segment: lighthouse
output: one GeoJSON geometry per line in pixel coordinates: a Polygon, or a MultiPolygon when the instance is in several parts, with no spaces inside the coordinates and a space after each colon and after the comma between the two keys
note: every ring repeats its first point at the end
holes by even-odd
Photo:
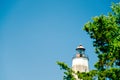
{"type": "Polygon", "coordinates": [[[85,53],[85,48],[81,45],[79,45],[76,49],[76,53],[72,60],[72,70],[76,72],[79,72],[77,71],[82,72],[89,72],[89,68],[88,61],[89,60],[85,53]]]}

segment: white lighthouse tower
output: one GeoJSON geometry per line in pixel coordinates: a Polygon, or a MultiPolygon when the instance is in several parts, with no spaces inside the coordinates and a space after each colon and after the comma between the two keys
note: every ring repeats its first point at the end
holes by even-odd
{"type": "MultiPolygon", "coordinates": [[[[89,72],[88,58],[85,53],[85,48],[81,45],[79,45],[76,49],[77,52],[75,56],[73,57],[72,62],[72,69],[73,71],[78,72],[78,71],[81,72],[89,72]]],[[[76,76],[75,75],[75,77],[76,77],[76,76]]]]}

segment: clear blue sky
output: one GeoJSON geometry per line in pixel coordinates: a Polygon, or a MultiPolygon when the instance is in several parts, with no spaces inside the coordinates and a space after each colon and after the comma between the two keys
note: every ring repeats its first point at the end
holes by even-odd
{"type": "Polygon", "coordinates": [[[94,49],[92,45],[92,41],[89,37],[86,32],[82,30],[83,26],[87,21],[91,20],[92,17],[95,16],[102,14],[108,14],[106,13],[110,11],[110,6],[112,1],[116,1],[114,0],[0,0],[0,80],[62,80],[63,73],[64,72],[60,70],[58,65],[56,65],[56,61],[61,61],[66,62],[70,67],[71,65],[72,58],[75,53],[75,48],[80,44],[82,44],[86,49],[86,53],[89,57],[89,61],[90,69],[94,69],[93,64],[96,62],[97,58],[95,54],[94,53],[94,49]]]}

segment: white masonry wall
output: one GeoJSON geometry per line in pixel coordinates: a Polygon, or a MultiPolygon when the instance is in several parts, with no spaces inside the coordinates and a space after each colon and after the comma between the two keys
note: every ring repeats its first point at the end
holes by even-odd
{"type": "Polygon", "coordinates": [[[72,68],[75,72],[79,71],[80,72],[88,72],[89,71],[88,58],[82,57],[78,57],[80,58],[73,58],[72,63],[72,68]]]}

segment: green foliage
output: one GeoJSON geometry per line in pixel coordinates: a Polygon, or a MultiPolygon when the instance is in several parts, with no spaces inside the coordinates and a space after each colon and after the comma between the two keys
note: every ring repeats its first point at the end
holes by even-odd
{"type": "Polygon", "coordinates": [[[63,77],[63,80],[75,80],[74,76],[73,75],[74,71],[70,68],[63,62],[61,62],[57,61],[57,64],[61,67],[59,68],[65,70],[64,74],[66,75],[63,77]]]}
{"type": "MultiPolygon", "coordinates": [[[[94,17],[93,17],[91,22],[88,22],[85,24],[83,29],[87,32],[91,39],[93,39],[93,45],[95,49],[95,52],[98,56],[98,62],[93,66],[95,66],[97,70],[91,70],[90,72],[86,73],[77,73],[75,74],[79,76],[77,77],[83,80],[95,80],[93,79],[104,80],[108,79],[111,80],[120,80],[120,3],[116,3],[116,4],[113,3],[111,7],[112,8],[112,12],[107,15],[102,15],[94,17]]],[[[66,70],[65,74],[67,75],[64,77],[69,77],[69,79],[67,78],[64,80],[76,80],[72,78],[75,77],[71,74],[73,74],[73,71],[64,63],[58,62],[58,64],[62,69],[66,70]]]]}
{"type": "Polygon", "coordinates": [[[112,8],[113,12],[114,13],[109,13],[108,16],[102,15],[95,17],[94,17],[92,22],[87,22],[89,23],[85,24],[84,29],[90,36],[93,40],[93,45],[95,48],[96,52],[98,55],[99,60],[95,65],[95,67],[99,70],[104,70],[109,68],[112,67],[120,66],[120,55],[119,57],[120,53],[120,26],[118,20],[119,22],[120,18],[118,18],[118,15],[120,15],[120,3],[116,4],[113,4],[112,8]]]}

